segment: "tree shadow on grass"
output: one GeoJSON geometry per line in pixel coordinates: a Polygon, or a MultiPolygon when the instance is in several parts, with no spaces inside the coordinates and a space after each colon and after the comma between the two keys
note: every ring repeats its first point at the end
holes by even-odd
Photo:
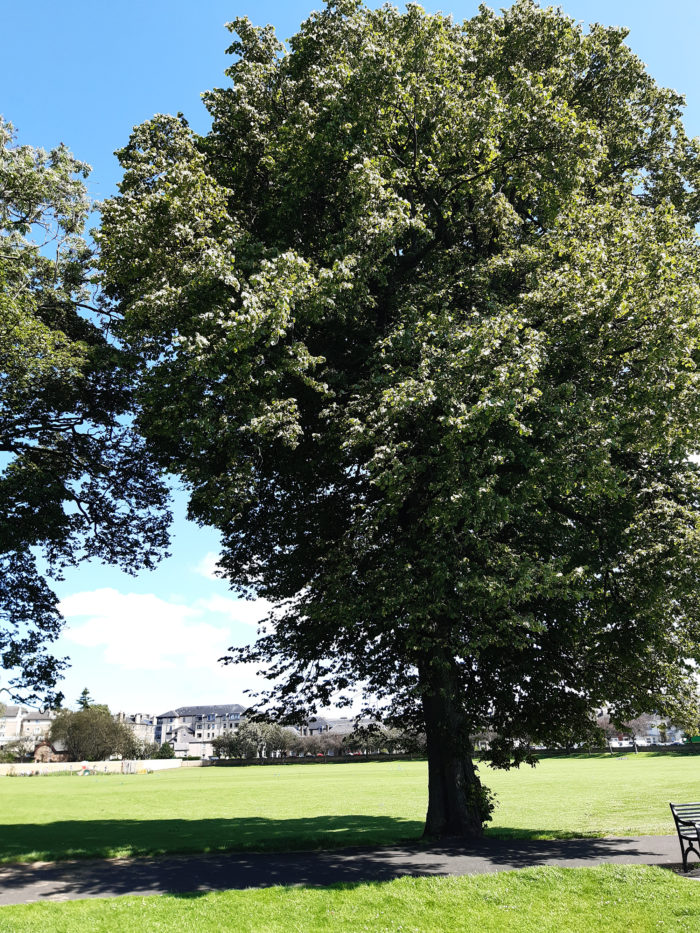
{"type": "Polygon", "coordinates": [[[95,858],[117,858],[171,854],[237,851],[279,852],[301,850],[330,849],[354,845],[386,845],[419,838],[423,830],[423,822],[360,814],[356,815],[331,815],[283,820],[257,817],[202,819],[141,820],[113,819],[0,825],[0,862],[37,861],[95,858]]]}
{"type": "Polygon", "coordinates": [[[607,861],[645,861],[650,864],[677,861],[675,837],[669,841],[604,839],[541,840],[522,838],[449,839],[431,842],[414,838],[423,825],[379,815],[318,816],[304,820],[219,820],[89,821],[3,828],[4,853],[15,843],[6,834],[21,832],[26,843],[46,841],[46,833],[58,839],[70,837],[79,828],[85,846],[72,845],[72,855],[94,849],[93,839],[109,839],[110,846],[137,851],[163,852],[167,839],[182,852],[204,849],[200,842],[209,836],[209,854],[173,854],[158,858],[103,859],[0,866],[0,904],[59,899],[167,893],[194,896],[220,890],[280,885],[307,886],[353,885],[391,880],[407,875],[419,877],[471,874],[546,865],[589,865],[607,861]],[[358,840],[358,833],[363,844],[341,849],[325,848],[321,851],[300,851],[306,841],[325,846],[358,840]],[[271,851],[240,851],[246,843],[259,849],[263,838],[271,851]],[[279,851],[281,844],[298,851],[279,851]]]}

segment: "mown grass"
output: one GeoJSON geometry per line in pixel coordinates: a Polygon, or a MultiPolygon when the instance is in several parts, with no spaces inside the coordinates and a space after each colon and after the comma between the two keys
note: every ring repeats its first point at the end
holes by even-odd
{"type": "Polygon", "coordinates": [[[58,933],[92,933],[177,931],[261,933],[323,930],[382,933],[389,931],[478,931],[482,933],[601,933],[645,933],[652,930],[687,931],[700,929],[700,884],[658,868],[642,866],[607,866],[589,869],[534,868],[494,875],[453,878],[405,878],[390,882],[339,886],[328,888],[273,888],[180,896],[127,897],[0,907],[1,933],[34,933],[48,929],[58,933]]]}
{"type": "MultiPolygon", "coordinates": [[[[420,837],[427,803],[427,775],[424,761],[327,765],[192,769],[128,776],[0,778],[0,862],[23,861],[255,849],[264,851],[389,844],[420,837]]],[[[545,839],[588,836],[658,834],[673,832],[667,801],[700,799],[700,757],[639,755],[544,759],[537,767],[502,773],[482,768],[482,777],[497,793],[498,804],[489,835],[545,839]]]]}

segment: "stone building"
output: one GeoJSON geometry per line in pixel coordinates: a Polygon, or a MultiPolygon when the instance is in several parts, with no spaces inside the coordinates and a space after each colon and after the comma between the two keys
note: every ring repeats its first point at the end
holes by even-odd
{"type": "Polygon", "coordinates": [[[27,748],[31,750],[35,744],[47,736],[53,719],[56,714],[52,711],[43,711],[39,712],[22,705],[9,705],[4,708],[0,707],[0,747],[12,742],[22,739],[26,739],[27,748]]]}
{"type": "Polygon", "coordinates": [[[152,714],[139,713],[129,714],[122,712],[117,712],[113,717],[116,721],[128,727],[139,741],[149,744],[155,742],[156,726],[156,717],[152,714]]]}
{"type": "Polygon", "coordinates": [[[155,732],[155,740],[159,745],[167,742],[173,745],[177,757],[193,756],[208,757],[214,752],[211,743],[215,738],[229,734],[239,727],[245,708],[238,704],[225,704],[206,706],[187,706],[170,710],[156,717],[155,732]]]}

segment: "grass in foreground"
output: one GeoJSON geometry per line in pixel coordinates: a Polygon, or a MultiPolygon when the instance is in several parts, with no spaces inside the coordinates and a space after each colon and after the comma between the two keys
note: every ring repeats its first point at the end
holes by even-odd
{"type": "Polygon", "coordinates": [[[373,931],[478,931],[482,933],[546,933],[552,931],[571,933],[618,933],[656,931],[687,931],[700,928],[700,882],[680,878],[667,870],[642,866],[608,866],[590,869],[535,868],[493,875],[456,878],[406,878],[391,882],[319,888],[274,888],[180,896],[133,897],[0,907],[1,933],[34,933],[38,930],[51,930],[57,933],[99,933],[157,931],[269,933],[276,931],[373,931]]]}
{"type": "MultiPolygon", "coordinates": [[[[0,778],[0,862],[235,850],[282,850],[389,844],[420,837],[427,803],[427,776],[425,762],[364,763],[330,765],[192,769],[128,776],[0,778]]],[[[700,800],[700,756],[640,756],[544,759],[537,767],[502,773],[482,768],[482,779],[497,792],[499,802],[488,834],[509,837],[542,838],[673,833],[668,800],[700,800]]]]}

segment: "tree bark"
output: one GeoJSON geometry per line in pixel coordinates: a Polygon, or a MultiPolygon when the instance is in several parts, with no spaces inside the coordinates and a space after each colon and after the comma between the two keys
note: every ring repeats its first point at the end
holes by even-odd
{"type": "Polygon", "coordinates": [[[483,790],[472,759],[472,747],[465,729],[463,719],[447,683],[438,688],[424,692],[422,700],[426,731],[429,779],[429,797],[424,836],[435,837],[457,836],[477,838],[483,836],[483,823],[485,819],[483,790]]]}

